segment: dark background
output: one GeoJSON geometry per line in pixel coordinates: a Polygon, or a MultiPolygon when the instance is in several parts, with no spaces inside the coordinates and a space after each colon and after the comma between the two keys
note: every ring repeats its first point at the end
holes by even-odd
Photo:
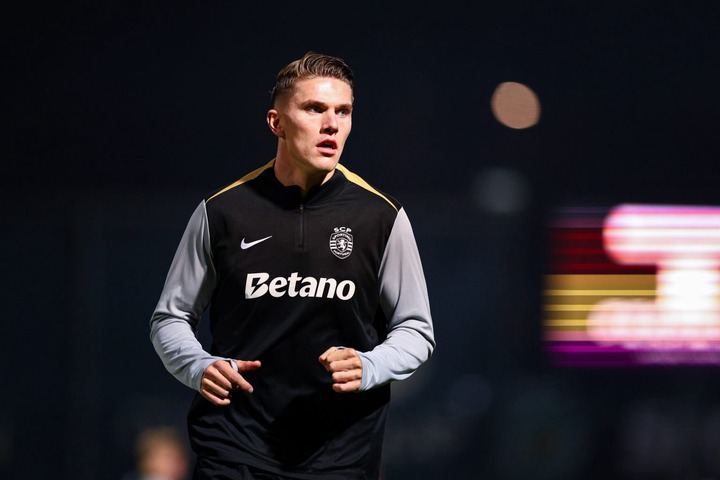
{"type": "Polygon", "coordinates": [[[448,0],[423,6],[418,2],[87,2],[25,3],[3,13],[3,110],[5,122],[0,183],[0,256],[3,317],[0,343],[0,478],[118,479],[133,466],[132,441],[147,425],[168,424],[182,428],[191,393],[164,370],[148,339],[148,322],[185,223],[202,196],[272,159],[276,143],[263,121],[276,70],[310,50],[341,56],[356,74],[354,126],[342,163],[403,202],[414,225],[427,276],[438,341],[435,357],[408,381],[396,384],[386,444],[385,471],[387,480],[454,478],[525,479],[720,479],[720,372],[711,368],[565,370],[550,365],[541,348],[542,284],[547,248],[543,229],[553,208],[565,205],[609,205],[620,201],[717,204],[720,143],[720,2],[699,2],[479,2],[448,0]],[[503,81],[523,82],[536,92],[543,108],[539,125],[524,131],[507,128],[493,118],[489,101],[496,86],[503,81]]]}

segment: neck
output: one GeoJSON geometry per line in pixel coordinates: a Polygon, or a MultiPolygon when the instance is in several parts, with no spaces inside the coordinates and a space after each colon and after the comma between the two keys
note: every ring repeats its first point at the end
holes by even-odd
{"type": "Polygon", "coordinates": [[[275,160],[274,169],[275,176],[282,185],[287,186],[299,186],[304,198],[310,190],[325,183],[333,176],[335,169],[329,171],[319,170],[306,170],[298,168],[278,154],[275,160]]]}

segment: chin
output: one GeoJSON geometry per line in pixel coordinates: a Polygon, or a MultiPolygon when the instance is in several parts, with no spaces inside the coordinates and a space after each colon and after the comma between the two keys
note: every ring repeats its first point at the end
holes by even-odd
{"type": "Polygon", "coordinates": [[[334,156],[332,157],[327,157],[315,163],[315,167],[320,171],[329,172],[335,169],[339,162],[339,156],[334,156]]]}

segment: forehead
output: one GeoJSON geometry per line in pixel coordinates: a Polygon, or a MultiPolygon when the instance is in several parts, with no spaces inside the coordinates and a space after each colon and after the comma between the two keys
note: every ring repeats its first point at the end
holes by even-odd
{"type": "Polygon", "coordinates": [[[297,81],[289,96],[291,101],[303,102],[310,101],[317,101],[330,104],[352,104],[353,98],[353,94],[352,89],[349,84],[342,80],[330,77],[319,77],[310,79],[304,79],[297,81]]]}

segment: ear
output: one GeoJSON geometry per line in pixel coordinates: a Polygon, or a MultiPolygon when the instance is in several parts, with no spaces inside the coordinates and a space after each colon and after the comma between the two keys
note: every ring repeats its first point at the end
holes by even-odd
{"type": "Polygon", "coordinates": [[[282,126],[280,120],[280,115],[278,111],[274,109],[270,109],[267,113],[266,120],[269,127],[273,133],[275,135],[279,138],[285,138],[285,134],[282,126]]]}

